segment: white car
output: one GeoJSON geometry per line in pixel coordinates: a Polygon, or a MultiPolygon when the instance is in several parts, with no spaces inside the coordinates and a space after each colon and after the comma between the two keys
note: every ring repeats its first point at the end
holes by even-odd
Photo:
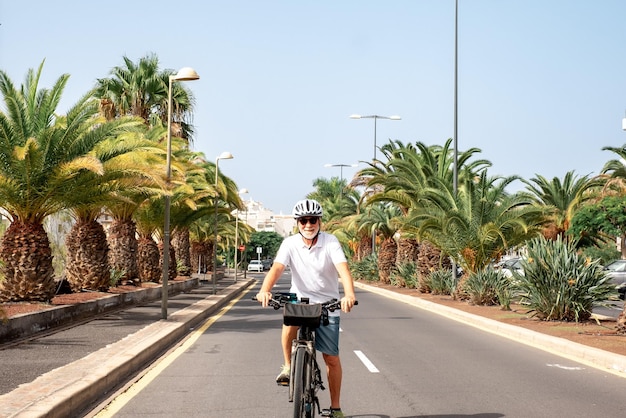
{"type": "Polygon", "coordinates": [[[264,271],[264,267],[263,263],[259,260],[251,260],[247,268],[248,271],[262,272],[264,271]]]}
{"type": "Polygon", "coordinates": [[[506,277],[512,277],[514,271],[522,275],[524,274],[524,271],[520,261],[521,259],[519,256],[500,261],[495,267],[503,272],[506,277]]]}

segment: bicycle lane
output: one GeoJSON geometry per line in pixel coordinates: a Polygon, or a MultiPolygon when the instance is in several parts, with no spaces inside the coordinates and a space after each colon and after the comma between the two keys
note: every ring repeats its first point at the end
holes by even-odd
{"type": "MultiPolygon", "coordinates": [[[[283,312],[268,308],[264,309],[249,298],[258,291],[259,283],[227,306],[218,314],[204,322],[179,345],[164,356],[136,382],[129,386],[98,413],[89,415],[101,418],[108,417],[134,417],[148,415],[152,417],[175,417],[214,416],[238,418],[243,416],[276,417],[290,416],[293,406],[288,401],[287,388],[276,385],[275,378],[282,362],[280,346],[280,331],[283,312]]],[[[289,280],[283,277],[276,286],[276,291],[288,291],[289,280]]],[[[326,391],[321,394],[323,405],[329,402],[326,391]]]]}

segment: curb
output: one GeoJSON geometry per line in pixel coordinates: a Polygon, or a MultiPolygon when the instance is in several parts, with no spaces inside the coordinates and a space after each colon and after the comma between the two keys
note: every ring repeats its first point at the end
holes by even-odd
{"type": "Polygon", "coordinates": [[[562,338],[551,336],[534,331],[493,320],[425,300],[418,297],[401,294],[385,289],[380,288],[355,281],[355,287],[409,304],[491,333],[502,336],[520,343],[540,349],[587,365],[626,378],[626,356],[613,353],[591,347],[562,338]]]}
{"type": "Polygon", "coordinates": [[[188,333],[195,325],[221,308],[252,285],[256,279],[241,280],[227,287],[219,294],[210,296],[174,313],[166,320],[160,320],[119,341],[65,366],[56,369],[42,375],[30,383],[22,385],[8,394],[0,396],[0,417],[59,417],[78,416],[109,392],[150,363],[188,333]]]}

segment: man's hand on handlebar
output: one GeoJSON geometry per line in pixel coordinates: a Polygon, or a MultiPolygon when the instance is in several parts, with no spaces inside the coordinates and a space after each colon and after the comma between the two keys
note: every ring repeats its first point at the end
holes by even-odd
{"type": "Polygon", "coordinates": [[[272,298],[272,293],[270,292],[259,292],[256,296],[257,301],[261,303],[263,307],[268,307],[269,303],[272,298]]]}
{"type": "Polygon", "coordinates": [[[356,301],[354,297],[351,297],[345,296],[340,300],[341,306],[341,310],[346,313],[351,311],[352,307],[357,303],[355,303],[356,301]]]}

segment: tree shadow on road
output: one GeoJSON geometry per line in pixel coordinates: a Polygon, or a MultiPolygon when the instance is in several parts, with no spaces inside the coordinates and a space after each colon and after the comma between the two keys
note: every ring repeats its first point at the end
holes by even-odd
{"type": "MultiPolygon", "coordinates": [[[[477,414],[449,414],[427,415],[416,415],[400,417],[395,418],[501,418],[506,415],[499,413],[479,413],[477,414]]],[[[390,416],[385,414],[360,414],[358,415],[351,415],[345,417],[347,418],[394,418],[390,416]]]]}

